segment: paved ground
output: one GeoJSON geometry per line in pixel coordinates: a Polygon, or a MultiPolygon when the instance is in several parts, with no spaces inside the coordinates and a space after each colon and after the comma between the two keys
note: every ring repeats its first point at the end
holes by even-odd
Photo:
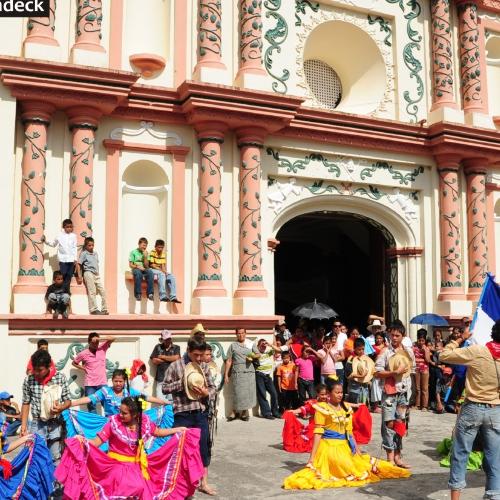
{"type": "MultiPolygon", "coordinates": [[[[288,496],[299,499],[322,499],[349,498],[349,500],[373,499],[422,499],[443,500],[448,498],[447,486],[448,470],[439,466],[435,449],[442,438],[450,435],[455,421],[455,415],[439,415],[417,411],[412,411],[410,434],[406,441],[405,460],[412,465],[413,476],[409,479],[384,481],[362,488],[347,488],[316,491],[284,491],[281,486],[284,477],[300,468],[307,462],[308,454],[292,454],[283,451],[281,445],[282,420],[269,421],[254,417],[247,423],[240,421],[228,422],[220,421],[210,472],[211,481],[218,489],[218,499],[268,499],[288,496]]],[[[477,500],[482,498],[484,487],[484,474],[480,472],[468,473],[468,488],[462,496],[462,500],[477,500]]],[[[381,442],[379,430],[380,420],[378,415],[374,415],[372,442],[364,450],[375,456],[383,456],[380,446],[381,442]]],[[[195,498],[207,497],[198,493],[195,498]]]]}

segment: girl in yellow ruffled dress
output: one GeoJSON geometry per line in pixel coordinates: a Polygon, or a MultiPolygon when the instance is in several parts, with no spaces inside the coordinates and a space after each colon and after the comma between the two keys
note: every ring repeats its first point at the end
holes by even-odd
{"type": "Polygon", "coordinates": [[[366,454],[361,454],[352,435],[352,417],[353,411],[350,405],[343,402],[343,391],[341,383],[335,382],[331,388],[329,403],[316,403],[315,408],[315,418],[314,441],[310,459],[306,467],[287,477],[284,481],[284,489],[317,489],[341,487],[358,487],[384,479],[410,477],[410,472],[386,461],[373,458],[366,454]]]}

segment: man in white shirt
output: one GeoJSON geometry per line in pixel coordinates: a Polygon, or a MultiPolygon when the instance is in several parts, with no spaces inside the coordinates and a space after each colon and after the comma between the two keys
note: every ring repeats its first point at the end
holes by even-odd
{"type": "Polygon", "coordinates": [[[386,328],[386,325],[382,323],[383,322],[379,319],[374,319],[371,324],[370,323],[367,327],[367,331],[370,332],[370,335],[366,337],[367,342],[372,346],[375,345],[375,336],[376,334],[381,332],[385,332],[386,328]]]}
{"type": "Polygon", "coordinates": [[[43,242],[52,247],[57,247],[57,253],[59,264],[59,269],[63,275],[65,284],[69,290],[71,280],[74,274],[77,258],[77,237],[73,230],[73,224],[71,219],[65,219],[62,224],[63,230],[53,242],[49,242],[43,235],[43,242]]]}

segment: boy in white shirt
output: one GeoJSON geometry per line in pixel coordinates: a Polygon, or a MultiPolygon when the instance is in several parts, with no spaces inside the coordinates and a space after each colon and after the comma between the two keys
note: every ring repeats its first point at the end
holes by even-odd
{"type": "Polygon", "coordinates": [[[43,241],[48,245],[52,247],[57,247],[57,253],[59,264],[59,269],[63,275],[65,284],[69,290],[71,279],[74,273],[77,260],[77,237],[73,230],[73,224],[70,218],[62,221],[62,227],[63,229],[56,239],[52,243],[46,240],[45,236],[43,236],[43,241]]]}

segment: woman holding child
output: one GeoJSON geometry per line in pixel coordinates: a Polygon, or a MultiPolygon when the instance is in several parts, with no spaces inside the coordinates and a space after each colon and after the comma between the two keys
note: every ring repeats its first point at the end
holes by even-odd
{"type": "Polygon", "coordinates": [[[361,454],[353,437],[352,410],[353,405],[343,402],[343,385],[335,380],[330,387],[329,402],[318,403],[315,407],[316,412],[314,418],[315,425],[313,446],[310,459],[306,467],[287,477],[284,481],[284,489],[317,489],[343,487],[357,487],[383,479],[408,477],[411,472],[383,460],[374,459],[368,455],[361,454]]]}

